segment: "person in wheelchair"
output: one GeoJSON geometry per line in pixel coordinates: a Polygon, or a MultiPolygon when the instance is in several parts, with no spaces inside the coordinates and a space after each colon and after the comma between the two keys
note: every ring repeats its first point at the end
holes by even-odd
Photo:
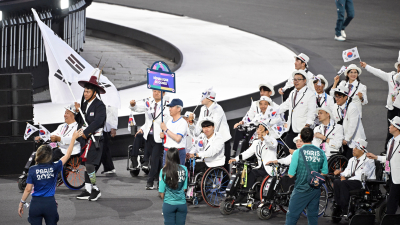
{"type": "Polygon", "coordinates": [[[201,158],[200,162],[196,162],[194,173],[196,174],[201,172],[205,172],[209,167],[215,167],[224,166],[225,162],[224,147],[224,139],[219,133],[215,132],[215,124],[211,117],[205,117],[202,121],[198,121],[202,128],[202,134],[198,137],[197,142],[196,148],[192,148],[190,152],[187,154],[187,158],[201,158]]]}
{"type": "MultiPolygon", "coordinates": [[[[73,104],[65,107],[64,119],[64,123],[58,126],[58,127],[55,131],[51,133],[50,141],[56,143],[58,147],[53,149],[52,162],[58,161],[62,157],[66,154],[68,148],[74,132],[77,130],[78,126],[77,122],[75,120],[75,115],[77,114],[75,111],[75,107],[73,104]]],[[[73,148],[72,155],[80,154],[81,146],[79,142],[75,141],[73,148]]],[[[35,141],[39,141],[41,139],[40,136],[35,137],[35,141]]]]}
{"type": "Polygon", "coordinates": [[[256,132],[257,132],[258,139],[256,139],[250,147],[250,148],[234,158],[229,160],[230,164],[234,162],[239,160],[240,156],[244,161],[254,155],[256,155],[258,163],[257,167],[251,170],[251,172],[247,176],[247,188],[251,188],[259,177],[265,177],[268,175],[272,176],[272,167],[263,163],[264,162],[273,161],[277,159],[277,147],[278,143],[274,137],[272,137],[268,129],[269,127],[266,121],[262,120],[256,132]]]}
{"type": "Polygon", "coordinates": [[[314,138],[312,144],[322,149],[325,153],[328,160],[332,153],[333,152],[338,152],[342,145],[342,142],[344,138],[343,129],[342,125],[336,124],[334,120],[332,115],[331,108],[327,106],[323,106],[317,109],[318,115],[318,119],[320,122],[320,124],[314,128],[314,138]]]}
{"type": "Polygon", "coordinates": [[[296,145],[296,149],[289,149],[290,154],[287,156],[283,158],[271,161],[269,161],[264,165],[268,165],[272,163],[276,164],[281,163],[279,164],[290,165],[293,153],[298,149],[302,147],[304,143],[301,138],[299,133],[299,135],[293,139],[293,141],[296,145]]]}
{"type": "Polygon", "coordinates": [[[340,179],[336,179],[334,182],[334,202],[333,206],[332,217],[340,217],[347,214],[348,206],[350,198],[350,190],[362,189],[362,185],[361,178],[363,173],[366,177],[366,179],[375,179],[375,163],[373,159],[368,159],[367,156],[367,142],[362,139],[358,139],[352,143],[356,146],[353,149],[353,157],[350,159],[346,168],[343,172],[339,170],[334,171],[335,176],[340,174],[340,179]]]}

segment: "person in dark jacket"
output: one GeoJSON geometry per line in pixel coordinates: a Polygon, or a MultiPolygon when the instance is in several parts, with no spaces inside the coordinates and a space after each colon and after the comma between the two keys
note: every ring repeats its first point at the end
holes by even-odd
{"type": "MultiPolygon", "coordinates": [[[[101,193],[96,184],[96,173],[95,169],[99,164],[102,156],[103,140],[103,129],[106,119],[106,108],[104,104],[97,96],[97,94],[105,94],[105,90],[98,85],[97,78],[96,76],[92,76],[89,81],[79,81],[78,84],[84,88],[83,98],[81,103],[82,107],[81,109],[84,116],[84,120],[81,115],[77,113],[76,120],[80,126],[83,126],[84,132],[81,140],[81,144],[84,145],[82,152],[82,157],[86,167],[85,176],[85,188],[80,195],[77,196],[77,199],[95,201],[101,197],[101,193]]],[[[75,107],[77,111],[80,109],[81,105],[75,102],[75,107]]]]}

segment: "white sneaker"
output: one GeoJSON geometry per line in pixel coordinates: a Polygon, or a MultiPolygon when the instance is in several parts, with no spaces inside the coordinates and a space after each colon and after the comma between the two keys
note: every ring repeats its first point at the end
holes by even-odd
{"type": "Polygon", "coordinates": [[[116,170],[114,168],[113,170],[105,172],[105,174],[115,174],[116,172],[116,170]]]}
{"type": "Polygon", "coordinates": [[[345,30],[341,30],[341,36],[345,38],[346,38],[346,35],[345,30]]]}
{"type": "Polygon", "coordinates": [[[343,36],[339,36],[338,38],[336,35],[334,39],[337,41],[345,41],[346,40],[343,36]]]}

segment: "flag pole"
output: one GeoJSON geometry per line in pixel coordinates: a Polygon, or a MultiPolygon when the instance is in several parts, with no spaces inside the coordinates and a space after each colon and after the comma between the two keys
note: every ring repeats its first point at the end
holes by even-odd
{"type": "MultiPolygon", "coordinates": [[[[162,109],[161,114],[161,121],[163,124],[163,92],[161,89],[161,111],[162,109]]],[[[164,138],[162,138],[162,145],[164,149],[164,138]]],[[[165,133],[164,136],[166,135],[165,133]]],[[[156,110],[155,108],[154,110],[156,110]]]]}
{"type": "MultiPolygon", "coordinates": [[[[43,23],[38,16],[36,10],[32,8],[31,10],[32,10],[34,17],[34,18],[37,22],[39,29],[41,29],[39,23],[39,21],[43,23]]],[[[67,79],[65,75],[64,78],[64,79],[75,101],[76,102],[77,102],[67,79]]],[[[82,111],[80,107],[79,110],[79,111],[82,118],[86,126],[88,126],[87,122],[86,121],[82,111]]],[[[47,42],[48,46],[49,47],[51,52],[55,52],[51,43],[47,42]]],[[[46,40],[43,36],[47,36],[46,32],[41,32],[42,34],[42,39],[43,38],[46,43],[46,40]]],[[[98,145],[97,142],[96,142],[94,137],[92,135],[92,139],[96,146],[97,149],[98,145]]],[[[58,60],[57,57],[54,57],[58,65],[62,65],[61,64],[58,60]]],[[[61,72],[63,71],[60,67],[61,72]]],[[[47,50],[46,53],[47,55],[47,50]]]]}

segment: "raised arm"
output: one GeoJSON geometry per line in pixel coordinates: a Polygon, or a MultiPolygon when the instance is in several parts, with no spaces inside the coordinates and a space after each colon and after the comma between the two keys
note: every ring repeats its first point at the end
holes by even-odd
{"type": "Polygon", "coordinates": [[[75,142],[75,141],[78,137],[82,136],[83,132],[82,129],[78,129],[80,130],[75,131],[72,136],[70,144],[67,150],[67,153],[59,160],[61,160],[63,165],[67,162],[71,155],[75,142]]]}

